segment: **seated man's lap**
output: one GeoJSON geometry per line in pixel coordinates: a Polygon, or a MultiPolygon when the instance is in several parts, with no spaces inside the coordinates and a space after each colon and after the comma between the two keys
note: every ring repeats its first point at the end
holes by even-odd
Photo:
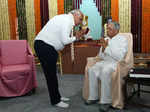
{"type": "Polygon", "coordinates": [[[99,61],[101,62],[97,62],[96,64],[89,68],[93,73],[94,71],[94,73],[96,76],[101,78],[102,77],[104,76],[102,75],[109,74],[115,71],[117,64],[113,62],[107,61],[99,61]]]}

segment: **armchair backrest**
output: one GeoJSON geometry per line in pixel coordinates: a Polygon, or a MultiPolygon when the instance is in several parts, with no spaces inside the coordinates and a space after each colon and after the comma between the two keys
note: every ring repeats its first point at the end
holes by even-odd
{"type": "Polygon", "coordinates": [[[27,41],[25,40],[0,40],[0,56],[1,64],[4,65],[9,65],[22,64],[27,62],[27,41]]]}
{"type": "Polygon", "coordinates": [[[126,37],[128,41],[128,51],[124,59],[124,61],[128,64],[129,64],[130,67],[133,67],[134,62],[133,55],[133,38],[131,33],[120,33],[120,35],[122,35],[126,37]]]}

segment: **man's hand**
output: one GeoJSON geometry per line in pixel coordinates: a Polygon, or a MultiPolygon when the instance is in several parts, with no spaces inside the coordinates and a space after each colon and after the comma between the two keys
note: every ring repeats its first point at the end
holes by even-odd
{"type": "Polygon", "coordinates": [[[84,35],[83,31],[76,31],[75,36],[78,40],[82,37],[84,36],[84,35]]]}
{"type": "Polygon", "coordinates": [[[108,45],[108,39],[106,40],[103,38],[101,38],[100,41],[100,43],[102,47],[102,51],[103,53],[105,49],[108,45]]]}

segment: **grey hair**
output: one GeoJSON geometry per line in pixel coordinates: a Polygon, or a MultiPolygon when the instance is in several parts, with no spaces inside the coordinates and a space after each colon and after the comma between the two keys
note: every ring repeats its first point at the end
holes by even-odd
{"type": "Polygon", "coordinates": [[[120,30],[120,24],[119,23],[115,21],[111,21],[110,23],[109,21],[109,24],[113,24],[114,26],[115,31],[116,30],[120,30]]]}
{"type": "Polygon", "coordinates": [[[82,13],[81,12],[79,9],[75,9],[71,11],[68,13],[74,14],[78,14],[76,15],[81,16],[82,13]]]}

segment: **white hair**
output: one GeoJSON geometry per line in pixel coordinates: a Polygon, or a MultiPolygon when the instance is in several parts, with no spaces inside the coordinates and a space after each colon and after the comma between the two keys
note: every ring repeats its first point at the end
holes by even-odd
{"type": "Polygon", "coordinates": [[[111,21],[110,23],[109,21],[109,24],[113,24],[114,26],[115,31],[116,30],[119,30],[120,28],[120,24],[119,23],[115,21],[111,21]]]}
{"type": "Polygon", "coordinates": [[[82,12],[78,9],[75,9],[71,11],[68,13],[74,14],[78,14],[76,15],[81,16],[82,12]]]}

